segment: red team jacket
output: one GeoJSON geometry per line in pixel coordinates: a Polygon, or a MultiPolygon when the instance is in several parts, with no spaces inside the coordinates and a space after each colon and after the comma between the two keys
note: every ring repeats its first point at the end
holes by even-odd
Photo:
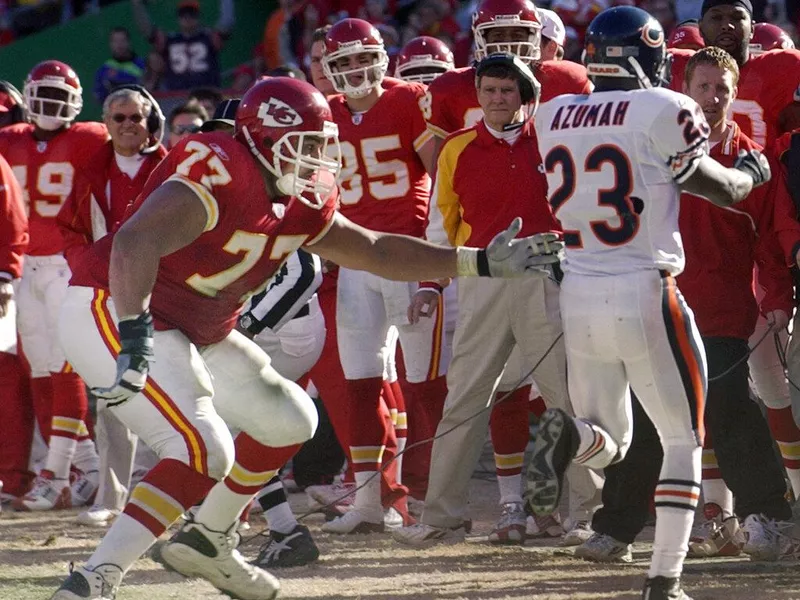
{"type": "Polygon", "coordinates": [[[425,88],[419,84],[389,80],[376,104],[365,113],[353,114],[348,107],[344,95],[339,95],[329,98],[334,122],[338,125],[343,164],[340,180],[340,210],[344,216],[361,226],[382,232],[402,234],[420,238],[424,236],[427,220],[430,189],[430,179],[416,151],[423,145],[430,136],[419,107],[420,100],[425,97],[425,88]]]}
{"type": "Polygon", "coordinates": [[[23,190],[25,202],[29,211],[30,243],[27,254],[35,256],[49,256],[61,253],[65,247],[56,220],[58,212],[73,190],[73,183],[77,169],[91,168],[91,159],[107,141],[108,135],[105,125],[98,123],[75,123],[48,142],[36,141],[32,134],[35,127],[31,124],[22,123],[3,128],[0,132],[0,154],[6,158],[23,190]]]}
{"type": "MultiPolygon", "coordinates": [[[[752,288],[754,263],[759,266],[759,282],[767,291],[760,307],[763,313],[780,309],[790,315],[792,307],[792,279],[773,231],[773,198],[783,184],[777,177],[768,184],[755,189],[745,200],[727,209],[720,208],[701,198],[684,193],[681,197],[679,225],[686,256],[686,268],[677,280],[680,289],[695,315],[699,331],[703,337],[730,337],[748,340],[754,330],[759,310],[752,288]]],[[[740,149],[761,149],[758,145],[744,135],[734,122],[728,136],[711,150],[710,155],[725,166],[732,167],[740,149]]]]}
{"type": "MultiPolygon", "coordinates": [[[[430,130],[441,139],[460,129],[474,125],[482,118],[483,113],[478,102],[475,80],[475,67],[467,67],[445,72],[429,84],[427,101],[421,106],[430,130]]],[[[591,89],[591,85],[587,77],[585,67],[569,61],[546,61],[535,65],[534,74],[542,86],[542,95],[540,102],[544,103],[559,95],[566,94],[587,94],[591,89]]]]}
{"type": "Polygon", "coordinates": [[[7,274],[13,279],[19,278],[22,273],[23,258],[29,241],[28,230],[28,222],[26,217],[22,191],[15,178],[10,166],[4,158],[0,155],[0,275],[7,274]]]}
{"type": "Polygon", "coordinates": [[[62,206],[56,219],[64,241],[64,255],[70,265],[77,261],[79,256],[88,249],[89,245],[104,235],[117,229],[125,214],[127,208],[136,198],[142,190],[150,174],[167,154],[163,147],[144,157],[137,174],[133,179],[119,169],[116,161],[112,142],[109,140],[100,150],[91,161],[91,169],[76,172],[73,192],[62,206]]]}
{"type": "MultiPolygon", "coordinates": [[[[339,195],[334,191],[320,210],[313,209],[294,198],[270,198],[262,182],[262,174],[248,149],[225,132],[191,135],[175,146],[153,172],[130,212],[135,212],[155,189],[168,180],[181,182],[193,189],[206,209],[209,218],[205,232],[187,246],[161,259],[150,307],[157,330],[179,329],[194,343],[202,346],[222,341],[235,327],[244,298],[264,287],[270,277],[296,249],[322,237],[332,222],[339,195]]],[[[96,242],[75,265],[71,285],[108,289],[108,269],[114,233],[96,242]]]]}
{"type": "MultiPolygon", "coordinates": [[[[800,101],[800,50],[789,49],[769,52],[756,56],[751,55],[749,59],[740,69],[737,97],[732,106],[733,118],[739,125],[746,136],[763,146],[769,146],[783,131],[779,122],[779,115],[786,106],[796,101],[800,101]]],[[[671,49],[673,57],[671,89],[682,93],[685,67],[690,57],[695,53],[691,50],[671,49]]]]}

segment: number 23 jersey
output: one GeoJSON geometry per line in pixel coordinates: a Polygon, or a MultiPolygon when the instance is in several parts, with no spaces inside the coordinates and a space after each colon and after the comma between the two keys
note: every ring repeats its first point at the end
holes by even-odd
{"type": "Polygon", "coordinates": [[[427,223],[430,188],[430,180],[417,152],[431,137],[419,107],[419,102],[426,90],[419,84],[402,82],[386,88],[376,104],[365,113],[351,113],[343,95],[329,99],[334,121],[338,125],[343,164],[340,179],[340,212],[357,224],[377,231],[423,237],[427,223]]]}
{"type": "Polygon", "coordinates": [[[686,263],[678,227],[679,187],[675,184],[685,181],[695,170],[698,160],[707,153],[708,126],[698,104],[687,96],[662,88],[594,93],[587,96],[561,96],[542,106],[536,116],[536,127],[548,183],[550,204],[563,227],[566,245],[565,271],[586,275],[616,275],[651,269],[662,269],[678,275],[686,263]]]}
{"type": "MultiPolygon", "coordinates": [[[[179,329],[195,344],[206,345],[223,340],[234,327],[243,303],[251,294],[261,290],[290,254],[305,244],[311,244],[326,233],[335,214],[337,195],[334,191],[320,210],[314,209],[293,198],[271,199],[266,191],[261,173],[248,149],[226,133],[209,133],[190,136],[176,145],[154,171],[131,209],[133,214],[160,185],[167,181],[178,181],[191,189],[206,209],[207,221],[204,232],[187,246],[161,259],[150,306],[158,330],[179,329]]],[[[92,246],[76,265],[70,284],[108,289],[108,267],[114,234],[109,234],[92,246]]]]}

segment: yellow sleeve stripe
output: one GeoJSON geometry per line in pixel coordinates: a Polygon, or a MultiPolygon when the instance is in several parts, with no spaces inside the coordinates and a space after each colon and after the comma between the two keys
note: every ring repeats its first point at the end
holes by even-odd
{"type": "Polygon", "coordinates": [[[473,127],[449,139],[440,152],[437,165],[436,199],[437,205],[442,216],[442,224],[451,245],[456,246],[462,244],[469,239],[471,232],[471,226],[462,219],[463,210],[460,203],[460,199],[455,191],[454,179],[458,165],[458,160],[466,148],[477,136],[477,131],[473,127]]]}
{"type": "Polygon", "coordinates": [[[203,231],[206,232],[215,228],[218,222],[219,216],[219,211],[217,201],[207,188],[179,174],[174,174],[166,180],[179,182],[185,185],[194,192],[205,208],[207,215],[207,220],[203,231]]]}

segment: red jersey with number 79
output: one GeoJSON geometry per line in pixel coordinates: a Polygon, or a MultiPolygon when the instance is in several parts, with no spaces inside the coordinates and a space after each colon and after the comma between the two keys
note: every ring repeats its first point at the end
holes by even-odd
{"type": "MultiPolygon", "coordinates": [[[[313,243],[327,232],[335,213],[338,193],[334,191],[320,210],[313,209],[295,198],[270,198],[255,159],[246,147],[225,132],[191,135],[179,143],[152,173],[126,220],[130,218],[158,187],[168,181],[179,182],[193,191],[206,210],[207,220],[204,232],[187,246],[161,259],[150,307],[158,330],[179,329],[195,344],[206,345],[221,341],[233,330],[243,303],[251,294],[262,289],[288,256],[302,245],[313,243]]],[[[114,233],[101,238],[75,265],[71,285],[108,289],[108,269],[114,233]]]]}

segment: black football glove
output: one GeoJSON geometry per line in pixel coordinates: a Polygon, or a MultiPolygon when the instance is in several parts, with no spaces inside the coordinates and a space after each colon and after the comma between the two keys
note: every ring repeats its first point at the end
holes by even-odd
{"type": "Polygon", "coordinates": [[[769,181],[771,177],[771,170],[767,158],[760,151],[754,150],[746,151],[741,149],[733,167],[751,176],[753,180],[753,187],[757,187],[769,181]]]}
{"type": "Polygon", "coordinates": [[[117,359],[117,370],[115,382],[109,387],[103,388],[92,388],[92,392],[96,397],[105,399],[108,406],[114,406],[122,403],[144,390],[147,378],[149,361],[153,359],[154,342],[153,337],[154,333],[153,320],[148,310],[137,317],[121,320],[118,325],[121,349],[117,359]]]}

